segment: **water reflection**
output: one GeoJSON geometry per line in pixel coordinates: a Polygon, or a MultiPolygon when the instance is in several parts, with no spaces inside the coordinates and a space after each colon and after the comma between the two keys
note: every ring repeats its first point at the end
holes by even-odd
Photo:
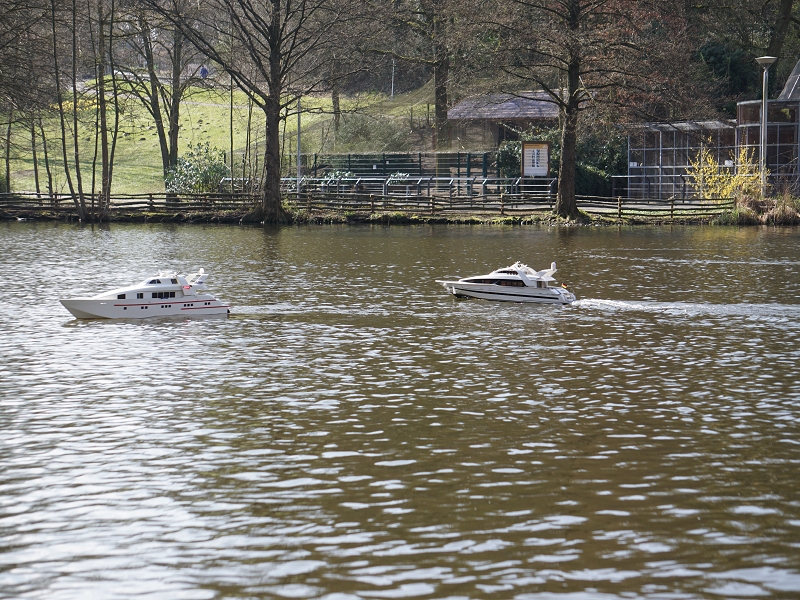
{"type": "Polygon", "coordinates": [[[232,227],[114,226],[106,229],[34,223],[0,225],[4,254],[3,360],[0,369],[0,531],[6,551],[0,555],[0,589],[10,597],[293,597],[297,598],[474,597],[794,597],[800,589],[796,540],[800,519],[794,469],[798,461],[798,324],[794,314],[800,283],[793,230],[341,227],[254,229],[232,227]],[[55,300],[138,280],[157,269],[206,267],[214,293],[234,307],[229,318],[77,322],[55,300]],[[453,300],[433,280],[501,267],[518,259],[537,266],[554,260],[580,300],[568,308],[453,300]]]}

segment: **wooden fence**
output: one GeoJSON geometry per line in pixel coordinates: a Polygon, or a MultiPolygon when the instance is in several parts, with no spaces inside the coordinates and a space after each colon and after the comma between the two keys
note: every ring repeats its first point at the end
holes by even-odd
{"type": "MultiPolygon", "coordinates": [[[[555,202],[555,196],[538,197],[519,194],[508,194],[497,197],[474,196],[470,198],[431,196],[379,196],[375,195],[323,196],[309,194],[304,196],[290,198],[289,203],[297,208],[310,212],[325,211],[352,213],[400,212],[431,215],[444,214],[470,214],[481,215],[518,216],[541,212],[552,212],[555,202]]],[[[578,196],[577,201],[578,208],[585,213],[621,219],[642,218],[666,218],[670,219],[709,218],[733,209],[735,205],[732,199],[710,200],[627,200],[620,198],[578,196]]]]}
{"type": "MultiPolygon", "coordinates": [[[[239,211],[248,210],[258,199],[248,194],[236,193],[191,194],[168,195],[163,194],[152,194],[116,195],[111,198],[110,209],[112,213],[141,212],[164,212],[171,213],[188,212],[239,211]]],[[[76,214],[74,201],[70,195],[57,195],[53,197],[32,193],[13,193],[9,194],[0,194],[0,210],[19,211],[43,211],[70,214],[76,214]]],[[[98,197],[86,195],[85,200],[88,212],[96,213],[100,206],[98,197]]]]}
{"type": "MultiPolygon", "coordinates": [[[[430,215],[456,215],[460,214],[518,216],[554,210],[555,196],[549,183],[535,187],[519,180],[467,180],[423,178],[409,182],[395,183],[385,180],[378,182],[321,180],[314,182],[302,181],[299,195],[296,188],[296,180],[284,180],[284,200],[294,208],[311,212],[360,213],[364,214],[393,212],[430,215]]],[[[586,213],[620,219],[650,218],[671,219],[687,219],[710,218],[733,209],[736,203],[731,199],[634,199],[579,196],[577,200],[578,208],[586,213]]],[[[110,203],[111,215],[152,212],[177,214],[181,213],[246,212],[259,200],[256,196],[238,193],[159,195],[153,194],[113,196],[110,203]]],[[[70,196],[47,197],[34,194],[0,194],[0,209],[8,212],[35,211],[75,214],[74,202],[70,196]]],[[[97,213],[97,198],[86,197],[87,207],[93,214],[97,213]]]]}

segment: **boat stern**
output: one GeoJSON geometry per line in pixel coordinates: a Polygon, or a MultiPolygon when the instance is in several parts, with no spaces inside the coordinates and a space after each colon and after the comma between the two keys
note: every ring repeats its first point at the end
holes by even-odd
{"type": "Polygon", "coordinates": [[[571,292],[564,287],[556,288],[557,291],[562,304],[569,304],[576,301],[576,297],[574,293],[571,292]]]}

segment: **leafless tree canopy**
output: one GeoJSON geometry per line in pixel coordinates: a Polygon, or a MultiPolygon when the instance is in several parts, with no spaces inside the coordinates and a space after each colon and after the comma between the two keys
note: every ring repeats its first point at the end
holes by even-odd
{"type": "MultiPolygon", "coordinates": [[[[480,90],[513,93],[542,89],[559,108],[562,152],[558,213],[575,216],[574,189],[575,149],[581,123],[612,123],[729,116],[736,100],[752,97],[758,92],[760,71],[752,58],[765,54],[779,56],[771,82],[781,86],[800,54],[800,4],[791,0],[720,0],[668,2],[653,0],[248,0],[89,0],[6,0],[0,4],[0,130],[22,129],[31,138],[30,147],[59,160],[57,177],[65,182],[85,218],[84,196],[89,190],[108,197],[112,187],[119,113],[124,102],[137,101],[148,110],[158,135],[165,174],[179,157],[178,129],[181,107],[191,89],[205,85],[198,69],[206,64],[246,94],[263,115],[265,125],[263,198],[254,219],[278,221],[284,218],[278,185],[281,167],[280,124],[297,110],[298,100],[310,94],[330,94],[336,127],[341,110],[340,95],[381,82],[384,93],[389,68],[395,73],[398,92],[432,81],[436,146],[444,150],[451,143],[447,110],[457,98],[480,90]],[[77,131],[88,126],[96,130],[91,173],[83,173],[77,131]],[[46,139],[42,119],[59,123],[57,139],[46,139]],[[76,108],[88,104],[96,107],[93,112],[76,108]]],[[[5,134],[6,178],[11,153],[19,151],[5,134]]],[[[55,175],[47,164],[48,187],[55,175]]]]}

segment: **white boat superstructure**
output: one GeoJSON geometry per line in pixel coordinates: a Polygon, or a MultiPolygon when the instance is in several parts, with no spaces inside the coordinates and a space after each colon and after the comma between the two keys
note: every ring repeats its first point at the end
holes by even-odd
{"type": "Polygon", "coordinates": [[[553,276],[557,270],[555,261],[548,269],[537,271],[520,262],[516,262],[511,266],[495,270],[489,274],[458,279],[454,281],[438,280],[450,293],[459,298],[467,297],[498,301],[561,304],[568,304],[575,301],[576,297],[563,286],[555,286],[553,276]]]}
{"type": "Polygon", "coordinates": [[[112,290],[90,297],[83,297],[59,300],[75,318],[140,318],[169,316],[210,315],[229,314],[229,308],[209,293],[205,293],[208,274],[201,268],[195,273],[188,275],[180,275],[174,272],[159,272],[157,276],[150,277],[138,284],[112,290]]]}

